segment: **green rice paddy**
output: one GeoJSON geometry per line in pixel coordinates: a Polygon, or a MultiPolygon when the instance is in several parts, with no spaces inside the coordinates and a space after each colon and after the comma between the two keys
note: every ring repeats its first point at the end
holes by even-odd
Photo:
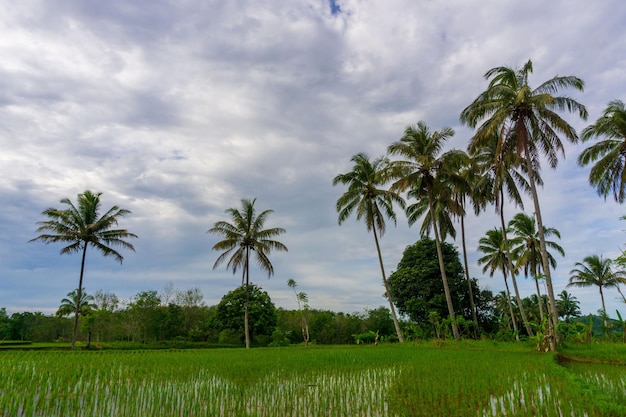
{"type": "Polygon", "coordinates": [[[483,342],[444,343],[441,347],[427,342],[398,345],[291,348],[145,351],[0,351],[0,417],[35,416],[100,416],[292,416],[578,416],[626,416],[626,368],[622,350],[613,353],[612,364],[557,360],[555,355],[535,352],[530,345],[483,342]]]}

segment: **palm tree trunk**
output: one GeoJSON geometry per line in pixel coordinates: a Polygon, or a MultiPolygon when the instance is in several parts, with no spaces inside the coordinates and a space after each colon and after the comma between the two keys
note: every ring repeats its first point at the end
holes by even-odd
{"type": "Polygon", "coordinates": [[[537,292],[539,309],[540,313],[540,317],[542,324],[544,321],[545,315],[543,305],[543,298],[542,300],[539,284],[539,280],[538,276],[535,275],[533,278],[535,282],[537,292]]]}
{"type": "Polygon", "coordinates": [[[246,350],[250,348],[249,322],[249,247],[246,247],[246,254],[245,267],[244,265],[245,271],[245,295],[244,318],[244,324],[245,342],[246,350]]]}
{"type": "Polygon", "coordinates": [[[535,212],[540,243],[543,270],[545,277],[549,303],[548,310],[548,333],[550,348],[551,351],[555,351],[557,339],[556,329],[558,325],[558,311],[551,277],[549,260],[545,241],[544,230],[537,191],[534,176],[534,172],[531,161],[527,142],[524,143],[525,159],[535,212]]]}
{"type": "Polygon", "coordinates": [[[517,325],[517,321],[514,312],[511,300],[511,296],[509,287],[507,279],[506,271],[503,271],[503,273],[505,285],[507,297],[507,301],[511,316],[511,319],[515,336],[516,340],[518,341],[520,340],[519,335],[519,331],[517,325]]]}
{"type": "MultiPolygon", "coordinates": [[[[618,292],[622,298],[623,302],[626,303],[626,297],[622,291],[619,285],[616,285],[616,288],[618,292]]],[[[626,334],[625,335],[626,337],[626,334]]]]}
{"type": "Polygon", "coordinates": [[[599,289],[599,290],[601,298],[603,313],[604,333],[605,338],[607,336],[608,323],[607,319],[608,317],[605,305],[605,301],[603,293],[602,287],[600,284],[599,289]]]}
{"type": "Polygon", "coordinates": [[[305,344],[305,347],[308,347],[308,345],[310,338],[308,321],[307,319],[303,317],[302,320],[302,324],[303,328],[302,328],[304,344],[305,344]]]}
{"type": "Polygon", "coordinates": [[[466,280],[468,285],[468,289],[470,301],[470,305],[472,312],[473,321],[475,322],[475,327],[474,336],[477,337],[477,330],[479,327],[478,325],[477,310],[475,305],[473,291],[470,278],[468,266],[466,244],[465,233],[464,220],[464,216],[460,217],[461,230],[462,244],[464,264],[466,280]]]}
{"type": "MultiPolygon", "coordinates": [[[[503,235],[503,239],[505,246],[508,266],[512,281],[518,306],[522,320],[528,335],[532,337],[534,334],[528,320],[524,309],[515,277],[515,272],[513,267],[507,235],[503,212],[503,205],[501,201],[500,210],[500,216],[501,224],[503,235]]],[[[502,196],[503,192],[501,187],[500,191],[502,196]]]]}
{"type": "Polygon", "coordinates": [[[386,296],[388,300],[390,307],[395,328],[398,338],[399,342],[404,342],[404,338],[398,321],[392,297],[389,289],[383,264],[381,252],[375,226],[374,224],[373,230],[379,262],[380,267],[382,275],[383,282],[385,289],[386,296]]]}
{"type": "Polygon", "coordinates": [[[449,289],[447,277],[444,263],[439,234],[435,217],[434,206],[433,199],[430,192],[428,193],[429,203],[429,209],[431,217],[431,220],[434,232],[440,270],[449,314],[451,320],[451,324],[453,335],[456,341],[460,341],[460,336],[456,322],[455,314],[450,291],[449,289]]]}
{"type": "Polygon", "coordinates": [[[79,285],[77,291],[77,299],[75,303],[75,311],[73,327],[73,332],[71,348],[73,351],[75,348],[77,338],[78,324],[80,312],[80,307],[82,296],[82,291],[84,272],[85,263],[87,246],[87,242],[84,242],[84,244],[81,263],[81,267],[79,281],[79,285]]]}

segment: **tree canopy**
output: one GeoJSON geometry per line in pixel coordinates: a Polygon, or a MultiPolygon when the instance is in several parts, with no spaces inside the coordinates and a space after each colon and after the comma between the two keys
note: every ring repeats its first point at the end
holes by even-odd
{"type": "MultiPolygon", "coordinates": [[[[268,293],[254,284],[249,284],[248,289],[248,301],[250,338],[252,342],[266,341],[272,335],[277,323],[277,317],[276,308],[268,293]]],[[[225,334],[234,339],[244,341],[244,315],[242,314],[245,308],[246,298],[246,286],[244,285],[224,295],[217,307],[217,318],[225,334]]]]}
{"type": "MultiPolygon", "coordinates": [[[[389,278],[390,288],[399,311],[419,323],[428,323],[430,312],[435,312],[441,317],[447,317],[448,310],[439,268],[437,251],[435,241],[427,237],[423,238],[406,248],[396,270],[389,278]]],[[[443,261],[448,278],[451,297],[456,313],[468,320],[472,319],[471,306],[463,268],[459,259],[459,253],[452,245],[446,242],[442,242],[443,261]]],[[[490,297],[483,292],[477,301],[477,305],[482,317],[486,320],[491,316],[490,297]]],[[[481,294],[475,279],[472,279],[472,286],[475,294],[481,294]]]]}

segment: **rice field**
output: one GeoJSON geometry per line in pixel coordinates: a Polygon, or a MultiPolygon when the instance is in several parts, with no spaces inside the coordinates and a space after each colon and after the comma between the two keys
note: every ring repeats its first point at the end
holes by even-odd
{"type": "Polygon", "coordinates": [[[553,355],[535,353],[531,346],[518,344],[464,343],[449,342],[440,347],[429,343],[397,345],[258,349],[69,352],[65,351],[0,351],[0,417],[43,416],[126,416],[292,416],[408,416],[626,416],[626,368],[622,365],[588,366],[584,369],[559,365],[553,355]]]}

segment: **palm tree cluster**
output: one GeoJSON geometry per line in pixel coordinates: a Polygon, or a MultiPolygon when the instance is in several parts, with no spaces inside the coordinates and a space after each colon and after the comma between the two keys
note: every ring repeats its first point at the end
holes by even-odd
{"type": "MultiPolygon", "coordinates": [[[[532,322],[545,323],[547,318],[546,311],[548,305],[546,298],[541,292],[540,281],[546,277],[542,272],[542,262],[539,235],[536,226],[535,218],[524,213],[517,213],[504,229],[494,228],[488,231],[485,237],[480,238],[478,250],[484,254],[478,261],[479,265],[483,265],[483,272],[489,271],[490,276],[493,276],[496,270],[500,270],[503,276],[506,290],[505,297],[508,313],[507,322],[512,327],[517,339],[519,339],[518,318],[517,311],[528,335],[533,335],[532,322]],[[528,279],[529,275],[535,282],[536,294],[530,298],[536,302],[539,315],[538,320],[533,320],[527,316],[523,300],[520,295],[516,278],[522,271],[528,279]],[[516,294],[513,302],[508,283],[509,276],[516,294]],[[510,237],[505,240],[506,235],[510,237]]],[[[564,250],[559,244],[553,241],[546,241],[546,246],[564,256],[564,250]]],[[[560,238],[560,232],[553,228],[544,228],[544,236],[555,236],[560,238]]],[[[556,258],[548,251],[551,269],[556,267],[556,258]]]]}
{"type": "MultiPolygon", "coordinates": [[[[492,203],[500,217],[500,226],[489,231],[479,242],[479,250],[485,254],[478,262],[492,275],[499,269],[504,277],[511,324],[517,330],[518,322],[514,314],[508,283],[509,276],[513,285],[517,307],[527,334],[534,335],[523,305],[515,277],[522,273],[535,281],[540,320],[546,324],[548,344],[554,351],[557,341],[556,331],[559,314],[551,273],[557,264],[552,252],[564,255],[562,247],[547,238],[553,236],[560,238],[558,230],[544,226],[537,189],[544,184],[540,172],[542,159],[555,169],[564,153],[563,139],[576,144],[580,139],[574,128],[560,116],[560,112],[576,113],[584,121],[588,115],[586,108],[572,97],[557,95],[562,89],[569,88],[582,91],[585,85],[580,78],[573,76],[556,76],[533,88],[528,83],[534,67],[530,60],[520,68],[496,67],[486,72],[487,88],[460,113],[461,122],[475,129],[466,151],[455,149],[444,151],[446,141],[454,135],[453,129],[445,127],[433,132],[423,120],[406,128],[402,137],[388,147],[386,156],[370,160],[366,154],[360,153],[351,158],[354,165],[350,172],[336,176],[332,184],[346,184],[349,190],[336,201],[340,224],[356,210],[357,219],[365,221],[367,230],[373,232],[386,296],[393,307],[386,282],[379,241],[385,230],[385,217],[396,223],[393,203],[404,210],[410,226],[422,219],[420,234],[433,233],[437,244],[440,270],[454,337],[460,339],[455,323],[455,310],[451,300],[441,254],[441,241],[456,236],[454,220],[460,220],[464,257],[466,261],[464,217],[470,207],[476,215],[492,203]],[[523,209],[523,197],[526,193],[532,199],[534,211],[532,216],[519,212],[507,225],[504,212],[506,200],[523,209]],[[540,280],[544,283],[546,295],[541,295],[540,280]],[[414,202],[407,205],[401,193],[414,202]]],[[[626,114],[622,101],[612,101],[600,120],[582,131],[582,141],[595,137],[608,137],[583,152],[579,159],[581,166],[600,160],[591,170],[590,181],[604,197],[612,191],[617,201],[621,203],[626,196],[626,114]]]]}

